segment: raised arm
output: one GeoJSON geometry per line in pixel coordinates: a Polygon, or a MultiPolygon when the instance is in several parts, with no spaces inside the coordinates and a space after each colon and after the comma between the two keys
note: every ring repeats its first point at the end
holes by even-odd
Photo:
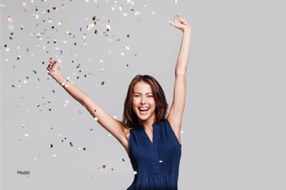
{"type": "Polygon", "coordinates": [[[86,108],[89,112],[99,123],[102,126],[112,134],[124,147],[127,151],[128,145],[128,138],[129,130],[122,122],[115,119],[108,114],[97,104],[88,96],[77,87],[69,82],[60,72],[60,65],[56,61],[50,60],[50,63],[47,69],[48,69],[49,73],[69,94],[86,108]]]}
{"type": "Polygon", "coordinates": [[[180,134],[183,115],[185,105],[186,93],[186,73],[189,60],[190,44],[191,31],[191,27],[187,22],[185,19],[180,18],[180,16],[176,15],[173,22],[169,23],[174,26],[178,29],[181,30],[183,34],[180,48],[175,69],[175,78],[174,89],[173,100],[172,104],[170,108],[169,114],[167,118],[171,125],[180,143],[180,134]]]}

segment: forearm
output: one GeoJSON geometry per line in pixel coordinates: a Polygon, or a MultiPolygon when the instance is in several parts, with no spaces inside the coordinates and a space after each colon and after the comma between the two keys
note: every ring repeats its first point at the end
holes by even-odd
{"type": "Polygon", "coordinates": [[[68,80],[59,72],[56,72],[52,74],[52,76],[67,92],[75,99],[80,103],[83,105],[86,98],[88,98],[87,95],[74,85],[68,80]]]}
{"type": "Polygon", "coordinates": [[[178,75],[182,75],[186,74],[188,63],[189,61],[190,47],[191,29],[188,28],[183,31],[182,39],[181,44],[181,45],[177,61],[176,65],[175,74],[178,75]]]}

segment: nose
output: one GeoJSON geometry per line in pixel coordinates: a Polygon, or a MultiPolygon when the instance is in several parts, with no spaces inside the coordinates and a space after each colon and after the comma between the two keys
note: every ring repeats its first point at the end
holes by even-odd
{"type": "Polygon", "coordinates": [[[141,98],[141,103],[142,105],[146,104],[146,101],[144,97],[141,98]]]}

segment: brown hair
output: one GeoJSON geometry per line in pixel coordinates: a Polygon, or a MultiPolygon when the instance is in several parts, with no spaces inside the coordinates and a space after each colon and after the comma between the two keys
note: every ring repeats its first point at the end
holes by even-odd
{"type": "Polygon", "coordinates": [[[138,118],[133,109],[132,103],[133,91],[134,86],[139,82],[143,81],[144,82],[148,83],[151,87],[156,106],[155,111],[155,118],[157,122],[163,122],[166,116],[168,106],[163,89],[162,88],[155,78],[149,75],[138,75],[134,77],[129,85],[129,86],[125,100],[124,105],[123,117],[122,121],[126,126],[131,128],[135,126],[133,125],[139,124],[138,122],[138,118]]]}

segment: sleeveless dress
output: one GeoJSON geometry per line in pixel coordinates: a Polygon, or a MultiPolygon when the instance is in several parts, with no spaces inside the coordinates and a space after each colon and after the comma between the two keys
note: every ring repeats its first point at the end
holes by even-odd
{"type": "Polygon", "coordinates": [[[168,120],[165,120],[164,123],[160,123],[154,122],[152,126],[153,126],[153,143],[150,139],[144,129],[144,127],[139,125],[132,128],[130,132],[129,143],[129,155],[134,172],[134,180],[130,187],[126,190],[177,190],[177,184],[179,171],[179,167],[181,155],[181,145],[178,140],[168,120]]]}

